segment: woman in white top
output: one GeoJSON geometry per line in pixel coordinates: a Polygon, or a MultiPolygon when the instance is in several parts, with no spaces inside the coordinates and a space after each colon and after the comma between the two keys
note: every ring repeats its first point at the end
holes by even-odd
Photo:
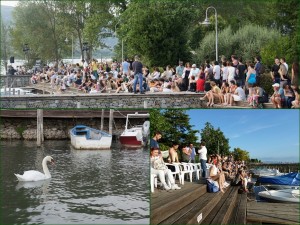
{"type": "Polygon", "coordinates": [[[220,160],[218,155],[212,157],[212,165],[209,170],[209,178],[217,182],[221,192],[224,193],[224,190],[222,190],[228,186],[228,185],[225,181],[225,176],[220,167],[220,160]]]}

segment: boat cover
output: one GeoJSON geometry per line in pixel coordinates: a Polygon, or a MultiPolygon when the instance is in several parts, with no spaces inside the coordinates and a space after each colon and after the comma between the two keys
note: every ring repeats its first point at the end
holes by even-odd
{"type": "Polygon", "coordinates": [[[283,185],[290,185],[299,186],[300,182],[300,174],[296,172],[292,173],[290,173],[285,175],[279,176],[263,176],[258,178],[257,181],[257,182],[262,183],[274,184],[283,185]]]}

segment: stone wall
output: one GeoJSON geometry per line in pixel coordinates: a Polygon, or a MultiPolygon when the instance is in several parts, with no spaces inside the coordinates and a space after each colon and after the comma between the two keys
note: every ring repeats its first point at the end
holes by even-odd
{"type": "MultiPolygon", "coordinates": [[[[89,126],[96,129],[100,129],[101,125],[101,118],[86,119],[80,118],[68,119],[44,118],[44,124],[43,122],[44,132],[44,139],[69,139],[69,130],[75,126],[80,124],[84,125],[89,126]]],[[[1,118],[0,131],[0,139],[15,139],[36,140],[36,131],[37,123],[36,119],[26,118],[1,118]]],[[[119,136],[125,127],[126,119],[116,119],[115,117],[113,124],[113,135],[119,136]]],[[[130,119],[130,124],[133,126],[137,124],[141,124],[146,120],[141,118],[139,119],[130,119]]],[[[104,131],[108,132],[109,128],[108,127],[109,120],[105,118],[104,123],[104,131]]]]}
{"type": "Polygon", "coordinates": [[[148,93],[144,95],[126,93],[112,94],[96,94],[98,95],[90,94],[46,95],[24,96],[13,96],[7,97],[5,96],[1,97],[0,107],[3,109],[33,109],[40,108],[40,109],[67,108],[141,108],[202,108],[200,97],[204,94],[200,94],[188,92],[183,92],[181,93],[148,93]]]}

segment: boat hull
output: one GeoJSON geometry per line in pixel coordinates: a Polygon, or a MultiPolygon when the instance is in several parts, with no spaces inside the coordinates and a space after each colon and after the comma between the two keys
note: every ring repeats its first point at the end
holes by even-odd
{"type": "Polygon", "coordinates": [[[75,149],[95,150],[104,149],[110,149],[111,147],[112,139],[112,135],[106,133],[102,131],[87,127],[85,126],[79,125],[74,128],[70,130],[70,134],[71,144],[75,149]]]}
{"type": "Polygon", "coordinates": [[[295,203],[299,203],[299,190],[278,190],[280,191],[274,190],[271,190],[267,191],[263,191],[258,193],[259,197],[264,199],[268,201],[275,202],[282,202],[295,203]]]}
{"type": "Polygon", "coordinates": [[[122,137],[121,135],[119,139],[121,144],[122,145],[126,147],[140,147],[144,146],[144,145],[143,141],[139,140],[138,140],[136,136],[127,136],[123,135],[122,137]]]}

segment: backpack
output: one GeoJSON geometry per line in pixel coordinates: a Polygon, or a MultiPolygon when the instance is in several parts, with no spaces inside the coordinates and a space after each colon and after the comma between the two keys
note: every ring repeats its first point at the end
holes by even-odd
{"type": "Polygon", "coordinates": [[[261,97],[258,97],[258,103],[268,103],[269,102],[269,98],[267,97],[269,97],[267,92],[264,90],[263,89],[263,93],[261,97]]]}
{"type": "Polygon", "coordinates": [[[207,179],[207,192],[212,193],[218,192],[219,191],[219,187],[217,186],[213,180],[209,179],[207,179]]]}

